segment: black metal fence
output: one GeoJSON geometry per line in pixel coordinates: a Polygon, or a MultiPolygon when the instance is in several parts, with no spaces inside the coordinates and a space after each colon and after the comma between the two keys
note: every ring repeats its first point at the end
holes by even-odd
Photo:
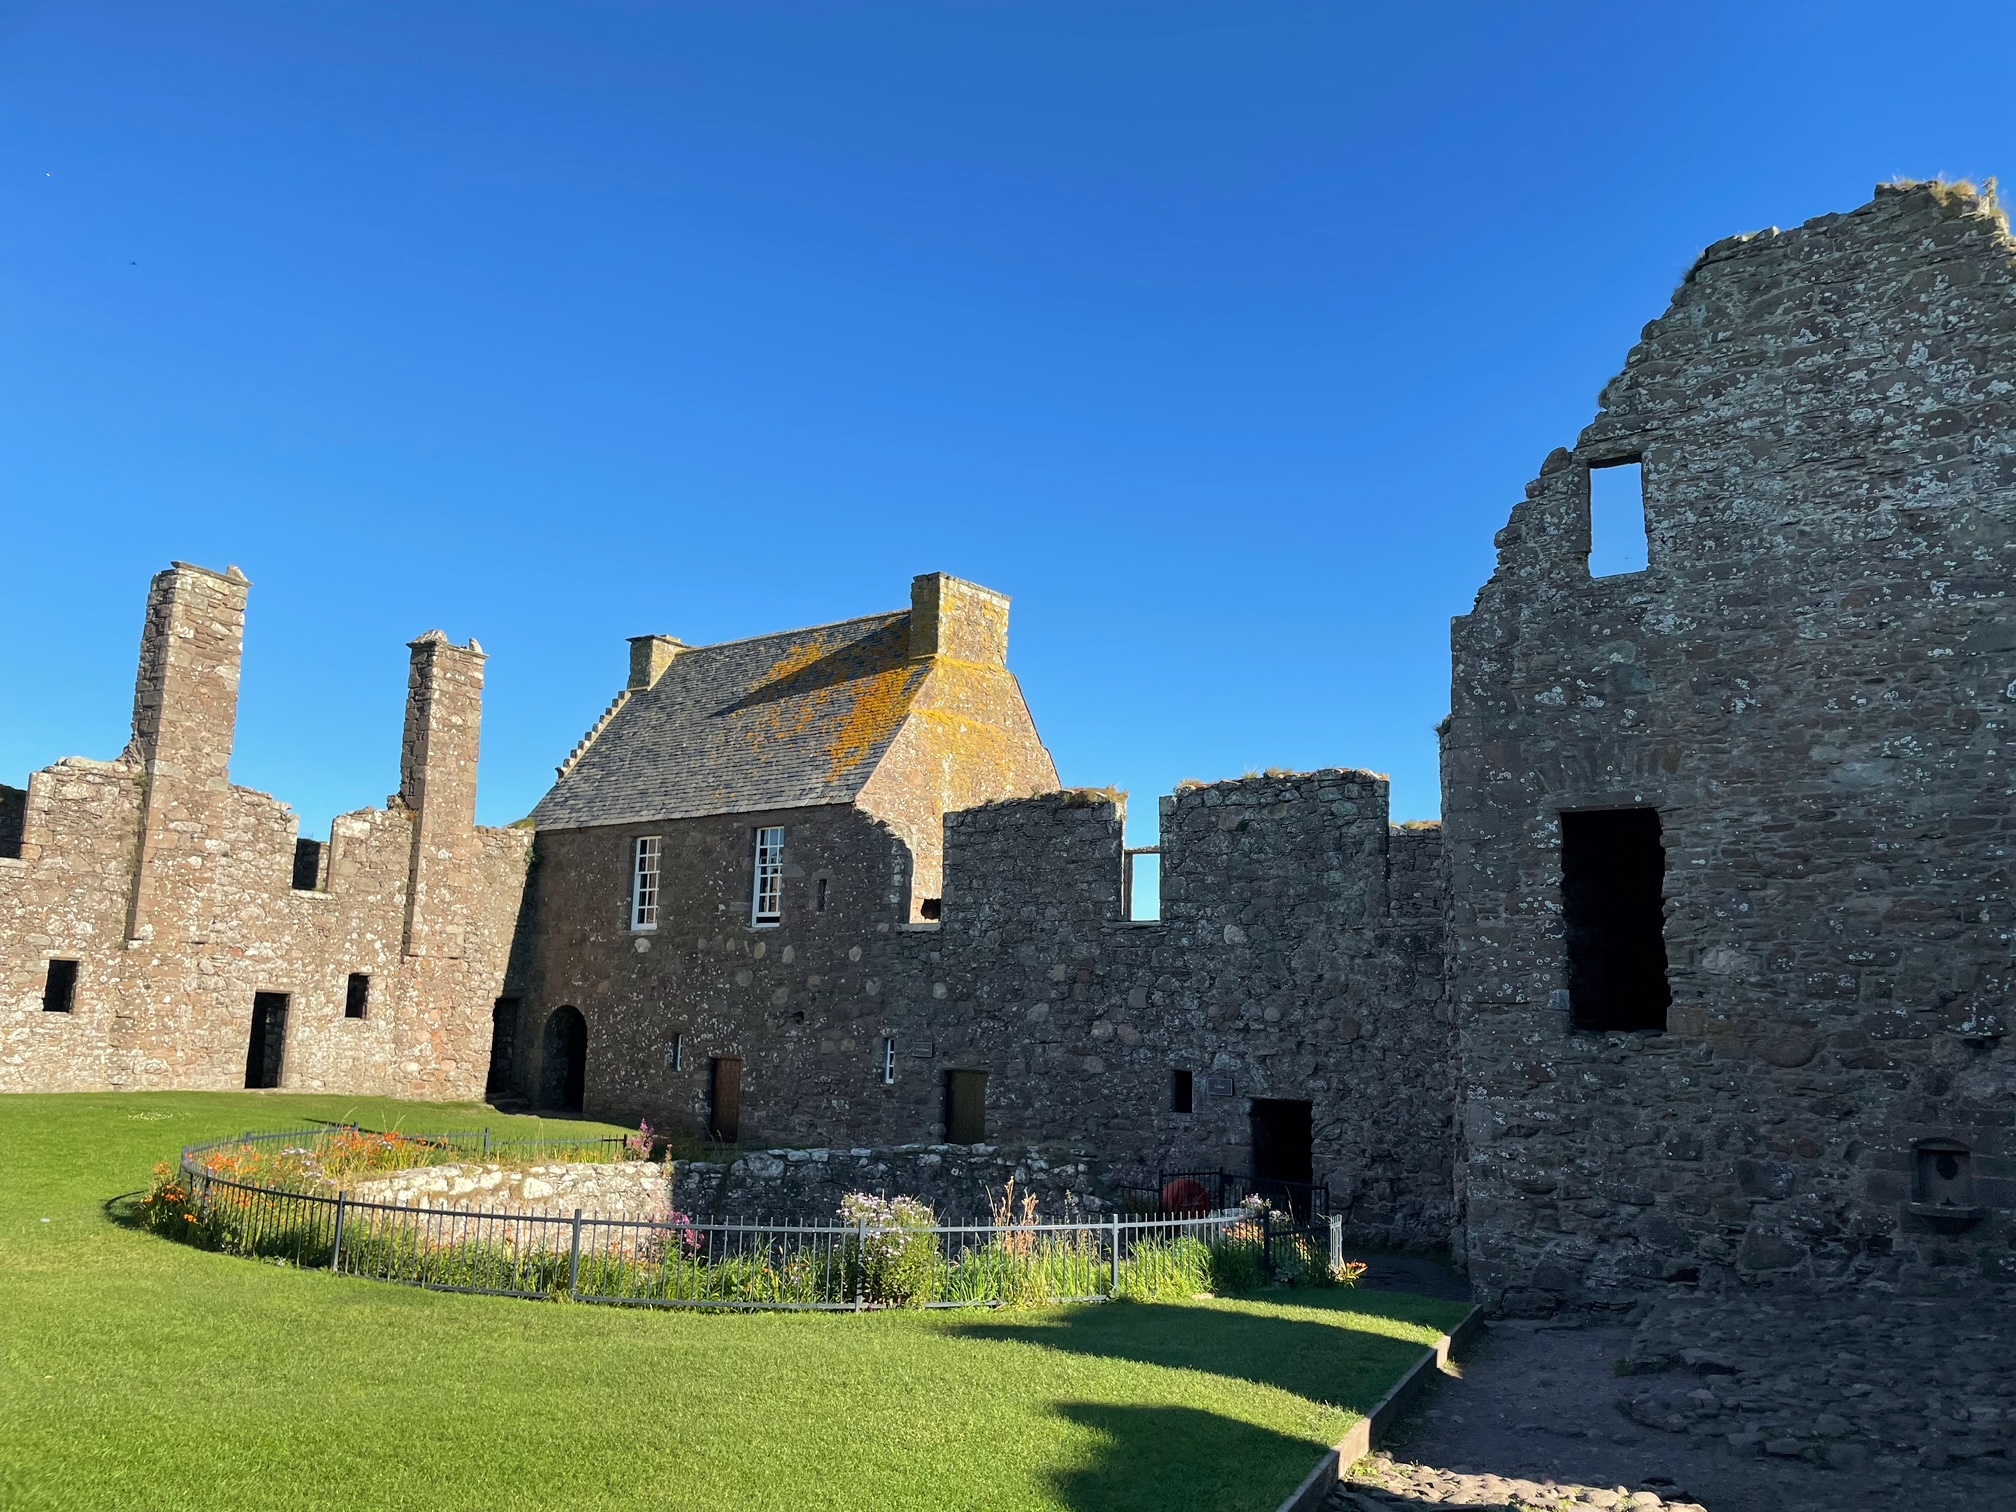
{"type": "MultiPolygon", "coordinates": [[[[478,1207],[416,1207],[369,1201],[262,1174],[220,1174],[220,1157],[245,1148],[297,1155],[290,1143],[329,1135],[311,1129],[185,1149],[182,1162],[193,1240],[230,1252],[435,1289],[631,1305],[742,1308],[862,1309],[883,1306],[945,1307],[1183,1296],[1242,1288],[1268,1276],[1321,1280],[1342,1264],[1340,1227],[1333,1220],[1324,1232],[1273,1213],[1242,1209],[1178,1215],[1112,1215],[1075,1222],[909,1223],[664,1219],[644,1220],[478,1207]]],[[[589,1152],[589,1142],[503,1143],[466,1135],[425,1135],[432,1153],[589,1152]]]]}
{"type": "Polygon", "coordinates": [[[1295,1182],[1238,1175],[1221,1170],[1181,1170],[1159,1172],[1154,1186],[1125,1186],[1130,1207],[1143,1211],[1228,1210],[1255,1196],[1264,1197],[1280,1211],[1293,1216],[1298,1222],[1312,1223],[1329,1218],[1330,1206],[1327,1183],[1295,1182]]]}

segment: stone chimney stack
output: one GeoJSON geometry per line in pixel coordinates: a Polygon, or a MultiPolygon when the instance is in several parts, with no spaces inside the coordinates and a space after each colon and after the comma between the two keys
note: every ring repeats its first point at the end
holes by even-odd
{"type": "MultiPolygon", "coordinates": [[[[208,831],[217,807],[229,788],[229,768],[235,734],[249,580],[233,565],[223,574],[178,561],[152,579],[143,633],[130,741],[125,758],[143,764],[147,776],[140,843],[129,899],[127,939],[136,942],[153,938],[157,915],[173,905],[167,879],[190,858],[183,854],[208,831]]],[[[199,934],[202,921],[190,921],[199,934]]]]}
{"type": "Polygon", "coordinates": [[[474,832],[485,654],[473,638],[467,647],[456,647],[443,632],[433,629],[410,644],[411,662],[398,800],[413,816],[413,845],[407,897],[404,954],[459,958],[464,954],[463,922],[473,901],[478,841],[474,832]]]}
{"type": "Polygon", "coordinates": [[[1005,666],[1010,602],[1008,596],[940,572],[914,577],[908,653],[913,660],[939,658],[995,666],[1005,666]]]}
{"type": "Polygon", "coordinates": [[[678,654],[688,649],[683,642],[668,636],[650,635],[629,638],[630,654],[630,675],[626,690],[632,692],[645,691],[653,687],[678,654]]]}

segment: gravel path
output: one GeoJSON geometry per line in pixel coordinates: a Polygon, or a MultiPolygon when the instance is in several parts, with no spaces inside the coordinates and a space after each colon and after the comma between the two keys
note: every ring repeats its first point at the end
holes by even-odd
{"type": "Polygon", "coordinates": [[[1977,1512],[2016,1507],[2016,1475],[1879,1462],[1852,1471],[1732,1450],[1722,1441],[1646,1428],[1623,1415],[1618,1399],[1631,1380],[1616,1373],[1634,1338],[1631,1328],[1506,1322],[1488,1326],[1464,1362],[1460,1379],[1443,1379],[1375,1457],[1361,1463],[1330,1501],[1331,1512],[1378,1512],[1447,1504],[1507,1509],[1616,1508],[1637,1512],[1702,1507],[1715,1512],[1977,1512]]]}

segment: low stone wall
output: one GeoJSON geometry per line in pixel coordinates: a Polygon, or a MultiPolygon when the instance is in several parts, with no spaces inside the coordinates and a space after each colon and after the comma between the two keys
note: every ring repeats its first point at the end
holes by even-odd
{"type": "Polygon", "coordinates": [[[359,1182],[348,1188],[353,1199],[423,1209],[510,1211],[552,1216],[570,1215],[576,1210],[595,1216],[662,1222],[669,1214],[666,1165],[648,1161],[611,1164],[557,1164],[520,1168],[478,1163],[428,1166],[359,1182]]]}
{"type": "Polygon", "coordinates": [[[818,1221],[832,1221],[842,1198],[850,1192],[911,1196],[928,1203],[943,1219],[979,1218],[988,1215],[990,1194],[999,1194],[1012,1178],[1018,1195],[1035,1194],[1041,1219],[1103,1213],[1115,1207],[1115,1195],[1089,1151],[1067,1146],[912,1145],[878,1149],[780,1149],[744,1154],[731,1163],[679,1162],[675,1180],[675,1206],[693,1216],[801,1217],[818,1221]]]}

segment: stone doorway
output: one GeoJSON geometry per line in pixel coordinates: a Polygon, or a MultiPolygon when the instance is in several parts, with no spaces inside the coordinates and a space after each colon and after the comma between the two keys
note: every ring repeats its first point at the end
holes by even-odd
{"type": "Polygon", "coordinates": [[[720,1143],[733,1144],[739,1140],[739,1132],[743,1061],[737,1057],[717,1057],[711,1061],[709,1134],[711,1138],[720,1143]]]}
{"type": "Polygon", "coordinates": [[[579,1112],[584,1104],[587,1033],[585,1021],[579,1010],[571,1006],[561,1006],[550,1015],[544,1031],[540,1105],[561,1111],[579,1112]]]}
{"type": "Polygon", "coordinates": [[[256,992],[254,998],[244,1086],[249,1089],[278,1089],[282,1082],[288,1013],[290,999],[288,993],[256,992]]]}
{"type": "Polygon", "coordinates": [[[1308,1215],[1313,1169],[1312,1103],[1306,1100],[1256,1099],[1251,1101],[1252,1180],[1257,1191],[1291,1208],[1299,1217],[1308,1215]]]}

